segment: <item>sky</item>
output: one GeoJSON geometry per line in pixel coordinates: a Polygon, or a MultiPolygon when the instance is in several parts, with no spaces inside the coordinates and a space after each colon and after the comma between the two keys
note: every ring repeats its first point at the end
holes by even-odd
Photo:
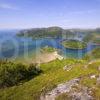
{"type": "Polygon", "coordinates": [[[64,28],[93,28],[100,27],[100,0],[0,0],[0,29],[21,29],[30,28],[45,27],[58,26],[64,28]]]}

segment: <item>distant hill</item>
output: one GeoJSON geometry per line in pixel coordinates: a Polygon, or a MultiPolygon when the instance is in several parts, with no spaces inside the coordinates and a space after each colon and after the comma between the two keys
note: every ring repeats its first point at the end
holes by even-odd
{"type": "Polygon", "coordinates": [[[36,28],[24,30],[21,31],[16,35],[21,36],[29,37],[36,38],[41,38],[45,37],[50,38],[60,38],[65,36],[66,37],[71,37],[75,35],[75,33],[70,30],[66,30],[59,27],[50,27],[46,28],[36,28]]]}
{"type": "Polygon", "coordinates": [[[83,41],[88,43],[89,42],[93,42],[99,44],[100,44],[100,39],[97,38],[100,37],[100,28],[92,29],[64,29],[60,27],[54,26],[56,27],[41,28],[26,29],[24,30],[19,31],[19,34],[18,32],[17,36],[24,37],[32,37],[33,39],[42,38],[58,38],[69,39],[82,38],[83,41]]]}

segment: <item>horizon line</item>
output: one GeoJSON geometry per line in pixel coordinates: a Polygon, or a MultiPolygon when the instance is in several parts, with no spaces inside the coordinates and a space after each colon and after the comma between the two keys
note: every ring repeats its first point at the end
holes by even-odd
{"type": "Polygon", "coordinates": [[[49,26],[45,27],[34,27],[22,28],[0,28],[0,30],[18,30],[29,29],[42,28],[57,27],[64,29],[85,29],[87,30],[91,29],[95,29],[100,28],[100,27],[69,27],[71,28],[67,27],[55,26],[49,26]]]}

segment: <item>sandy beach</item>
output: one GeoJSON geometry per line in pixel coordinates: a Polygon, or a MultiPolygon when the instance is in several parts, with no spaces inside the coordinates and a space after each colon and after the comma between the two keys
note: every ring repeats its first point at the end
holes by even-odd
{"type": "Polygon", "coordinates": [[[49,53],[45,53],[41,54],[34,59],[35,62],[38,63],[46,63],[57,59],[62,60],[64,58],[61,56],[55,51],[56,52],[49,53]]]}

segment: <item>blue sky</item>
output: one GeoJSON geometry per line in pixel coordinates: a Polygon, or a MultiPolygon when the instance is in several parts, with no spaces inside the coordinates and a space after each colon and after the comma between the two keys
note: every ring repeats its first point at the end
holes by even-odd
{"type": "Polygon", "coordinates": [[[15,29],[22,28],[28,28],[41,27],[58,26],[65,28],[91,28],[100,27],[100,0],[0,0],[0,29],[6,29],[17,28],[15,29]]]}

